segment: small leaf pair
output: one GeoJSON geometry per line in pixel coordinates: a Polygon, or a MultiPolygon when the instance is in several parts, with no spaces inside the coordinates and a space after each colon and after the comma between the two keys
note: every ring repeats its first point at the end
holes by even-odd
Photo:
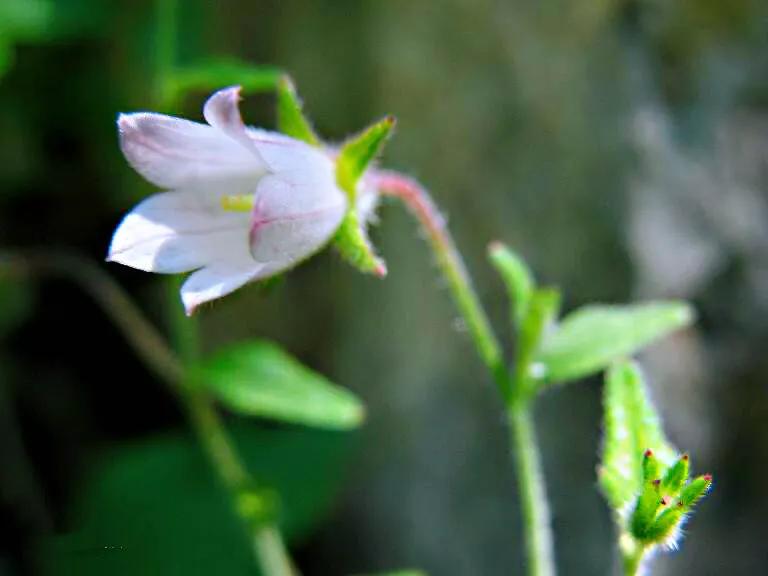
{"type": "Polygon", "coordinates": [[[536,379],[535,387],[575,380],[594,374],[609,367],[615,360],[632,355],[651,343],[691,323],[694,317],[690,306],[683,302],[656,302],[634,305],[590,305],[577,310],[556,323],[560,299],[560,292],[551,288],[538,288],[530,271],[524,262],[503,244],[496,242],[489,247],[489,257],[504,281],[512,307],[512,322],[518,334],[517,368],[518,376],[536,379]]]}

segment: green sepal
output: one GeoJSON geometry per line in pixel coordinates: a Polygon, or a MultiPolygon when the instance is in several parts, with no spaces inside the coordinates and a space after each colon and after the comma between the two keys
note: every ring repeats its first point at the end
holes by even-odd
{"type": "Polygon", "coordinates": [[[674,450],[665,438],[658,415],[649,398],[643,376],[637,364],[633,362],[623,361],[612,366],[606,375],[604,389],[604,407],[605,415],[602,463],[599,469],[599,482],[602,490],[611,507],[617,514],[632,502],[643,489],[643,467],[646,450],[652,450],[653,456],[665,467],[672,463],[676,455],[674,450]]]}
{"type": "Polygon", "coordinates": [[[286,135],[314,146],[320,146],[321,142],[308,119],[303,112],[303,104],[297,93],[291,78],[287,75],[282,75],[277,84],[277,122],[278,130],[286,135]]]}
{"type": "Polygon", "coordinates": [[[362,221],[357,209],[357,198],[360,180],[368,167],[382,149],[395,124],[394,118],[389,116],[371,126],[358,135],[350,139],[341,147],[336,162],[336,178],[338,186],[347,194],[349,205],[347,212],[334,238],[334,242],[341,255],[351,264],[363,272],[382,276],[386,275],[386,264],[376,255],[368,237],[366,229],[366,222],[362,221]]]}
{"type": "Polygon", "coordinates": [[[703,475],[695,478],[682,489],[680,497],[680,502],[684,509],[688,510],[700,500],[710,490],[712,483],[712,477],[709,475],[703,475]]]}
{"type": "Polygon", "coordinates": [[[643,482],[646,483],[653,482],[659,479],[660,475],[660,464],[658,459],[651,449],[647,449],[643,457],[643,463],[642,467],[643,477],[643,482]]]}
{"type": "Polygon", "coordinates": [[[334,242],[342,257],[348,262],[363,272],[370,273],[380,277],[386,276],[387,271],[386,264],[381,258],[377,256],[368,236],[360,222],[356,211],[348,211],[335,235],[334,242]]]}
{"type": "Polygon", "coordinates": [[[336,174],[337,183],[342,190],[346,192],[353,207],[356,200],[358,181],[371,163],[382,150],[395,125],[395,117],[388,116],[369,127],[359,134],[347,140],[341,148],[337,159],[336,174]]]}
{"type": "Polygon", "coordinates": [[[672,505],[663,511],[648,528],[642,538],[638,537],[638,539],[645,544],[649,544],[654,543],[658,544],[662,543],[675,533],[677,527],[684,516],[684,512],[682,508],[676,505],[672,505]]]}
{"type": "Polygon", "coordinates": [[[532,273],[524,261],[516,254],[501,242],[494,242],[488,247],[489,259],[500,275],[505,285],[510,302],[513,324],[519,328],[525,319],[529,304],[535,288],[535,283],[532,273]]]}
{"type": "Polygon", "coordinates": [[[684,302],[653,302],[626,306],[600,305],[586,306],[566,316],[558,327],[544,343],[538,360],[545,365],[549,383],[560,383],[584,377],[604,369],[616,360],[630,356],[654,341],[691,323],[694,317],[692,308],[684,302]]]}
{"type": "Polygon", "coordinates": [[[661,496],[659,489],[659,483],[655,481],[649,481],[644,483],[643,489],[638,499],[630,520],[630,529],[633,536],[637,539],[642,541],[656,518],[657,511],[660,505],[661,496]]]}
{"type": "Polygon", "coordinates": [[[666,494],[676,495],[681,489],[688,478],[689,474],[689,459],[687,453],[678,459],[668,470],[662,481],[661,486],[662,491],[666,494]]]}

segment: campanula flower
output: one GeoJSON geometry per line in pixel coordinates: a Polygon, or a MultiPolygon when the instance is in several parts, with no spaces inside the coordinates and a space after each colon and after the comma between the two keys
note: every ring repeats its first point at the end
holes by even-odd
{"type": "MultiPolygon", "coordinates": [[[[238,110],[239,86],[216,91],[204,105],[203,113],[207,125],[156,113],[120,114],[118,123],[121,147],[127,160],[142,176],[165,191],[145,199],[124,218],[115,232],[106,259],[142,270],[160,273],[192,272],[181,288],[181,297],[188,315],[203,303],[223,296],[252,281],[268,278],[294,266],[328,244],[344,218],[348,205],[347,195],[337,187],[334,160],[326,150],[283,135],[245,126],[238,110]]],[[[370,204],[371,198],[365,196],[359,200],[370,204]]]]}

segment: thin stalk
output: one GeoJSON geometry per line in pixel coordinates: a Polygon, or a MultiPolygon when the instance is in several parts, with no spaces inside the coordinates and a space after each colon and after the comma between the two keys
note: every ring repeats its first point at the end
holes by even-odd
{"type": "Polygon", "coordinates": [[[444,219],[424,187],[414,180],[395,172],[379,171],[372,174],[375,185],[382,194],[395,197],[403,201],[422,226],[427,235],[441,272],[446,279],[455,302],[466,322],[473,341],[481,358],[490,371],[504,399],[508,402],[511,396],[511,385],[509,373],[506,367],[501,347],[475,291],[461,256],[449,232],[444,219]]]}
{"type": "Polygon", "coordinates": [[[509,410],[510,432],[515,451],[514,458],[520,500],[522,504],[523,523],[528,564],[528,575],[533,576],[553,576],[555,572],[552,537],[549,511],[534,424],[529,403],[515,405],[509,410]]]}
{"type": "Polygon", "coordinates": [[[547,500],[540,462],[539,452],[530,407],[530,400],[522,396],[520,383],[513,387],[513,379],[505,363],[501,348],[474,289],[461,257],[442,217],[428,193],[417,181],[395,172],[379,171],[372,174],[374,184],[382,194],[395,197],[403,201],[425,230],[441,271],[447,280],[454,299],[468,326],[479,355],[489,369],[506,404],[515,454],[516,471],[523,511],[525,541],[528,555],[528,573],[532,576],[551,576],[555,574],[553,547],[547,500]]]}
{"type": "MultiPolygon", "coordinates": [[[[87,259],[69,252],[42,251],[1,251],[0,256],[0,272],[15,277],[33,277],[56,276],[68,279],[79,285],[99,305],[150,370],[167,385],[181,403],[193,429],[198,437],[223,485],[230,493],[232,501],[236,503],[241,491],[254,484],[222,422],[213,404],[204,392],[185,385],[183,365],[164,339],[120,286],[109,276],[87,259]]],[[[265,576],[298,576],[276,528],[259,523],[237,511],[249,535],[257,561],[265,576]]]]}

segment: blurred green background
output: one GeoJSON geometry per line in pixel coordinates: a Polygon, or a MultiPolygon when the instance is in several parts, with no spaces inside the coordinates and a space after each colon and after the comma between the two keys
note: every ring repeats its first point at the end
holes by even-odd
{"type": "MultiPolygon", "coordinates": [[[[335,141],[390,112],[400,123],[383,161],[423,180],[441,205],[500,333],[509,342],[503,288],[485,263],[485,246],[501,238],[525,256],[541,280],[562,286],[569,309],[585,302],[677,297],[693,300],[701,316],[697,327],[654,348],[643,357],[671,441],[690,452],[697,471],[715,473],[715,491],[700,509],[680,552],[657,559],[654,574],[768,574],[768,355],[768,5],[762,0],[508,0],[381,1],[369,0],[182,0],[178,23],[178,64],[224,55],[290,71],[320,133],[335,141]]],[[[374,238],[391,271],[384,281],[361,276],[330,251],[295,270],[277,291],[242,290],[199,314],[206,351],[246,337],[273,337],[305,363],[355,391],[368,404],[369,422],[357,433],[330,433],[230,418],[239,444],[259,476],[278,485],[286,496],[284,525],[304,574],[347,574],[414,565],[434,575],[485,576],[521,573],[523,562],[518,508],[501,403],[475,354],[414,224],[398,206],[384,205],[374,238]]],[[[0,280],[0,574],[245,574],[250,569],[245,543],[172,398],[140,364],[120,336],[82,292],[62,280],[23,283],[0,280]]],[[[0,0],[0,247],[68,247],[101,261],[116,223],[138,199],[153,191],[124,162],[116,142],[116,113],[153,108],[156,59],[155,5],[144,0],[0,0]]],[[[611,520],[594,482],[600,439],[600,380],[594,379],[549,392],[536,407],[562,574],[609,574],[615,566],[611,520]]],[[[103,263],[161,326],[180,304],[157,276],[103,263]]],[[[251,123],[273,128],[274,102],[268,95],[247,97],[243,111],[251,123]]],[[[197,119],[207,91],[194,91],[174,112],[197,119]]]]}

